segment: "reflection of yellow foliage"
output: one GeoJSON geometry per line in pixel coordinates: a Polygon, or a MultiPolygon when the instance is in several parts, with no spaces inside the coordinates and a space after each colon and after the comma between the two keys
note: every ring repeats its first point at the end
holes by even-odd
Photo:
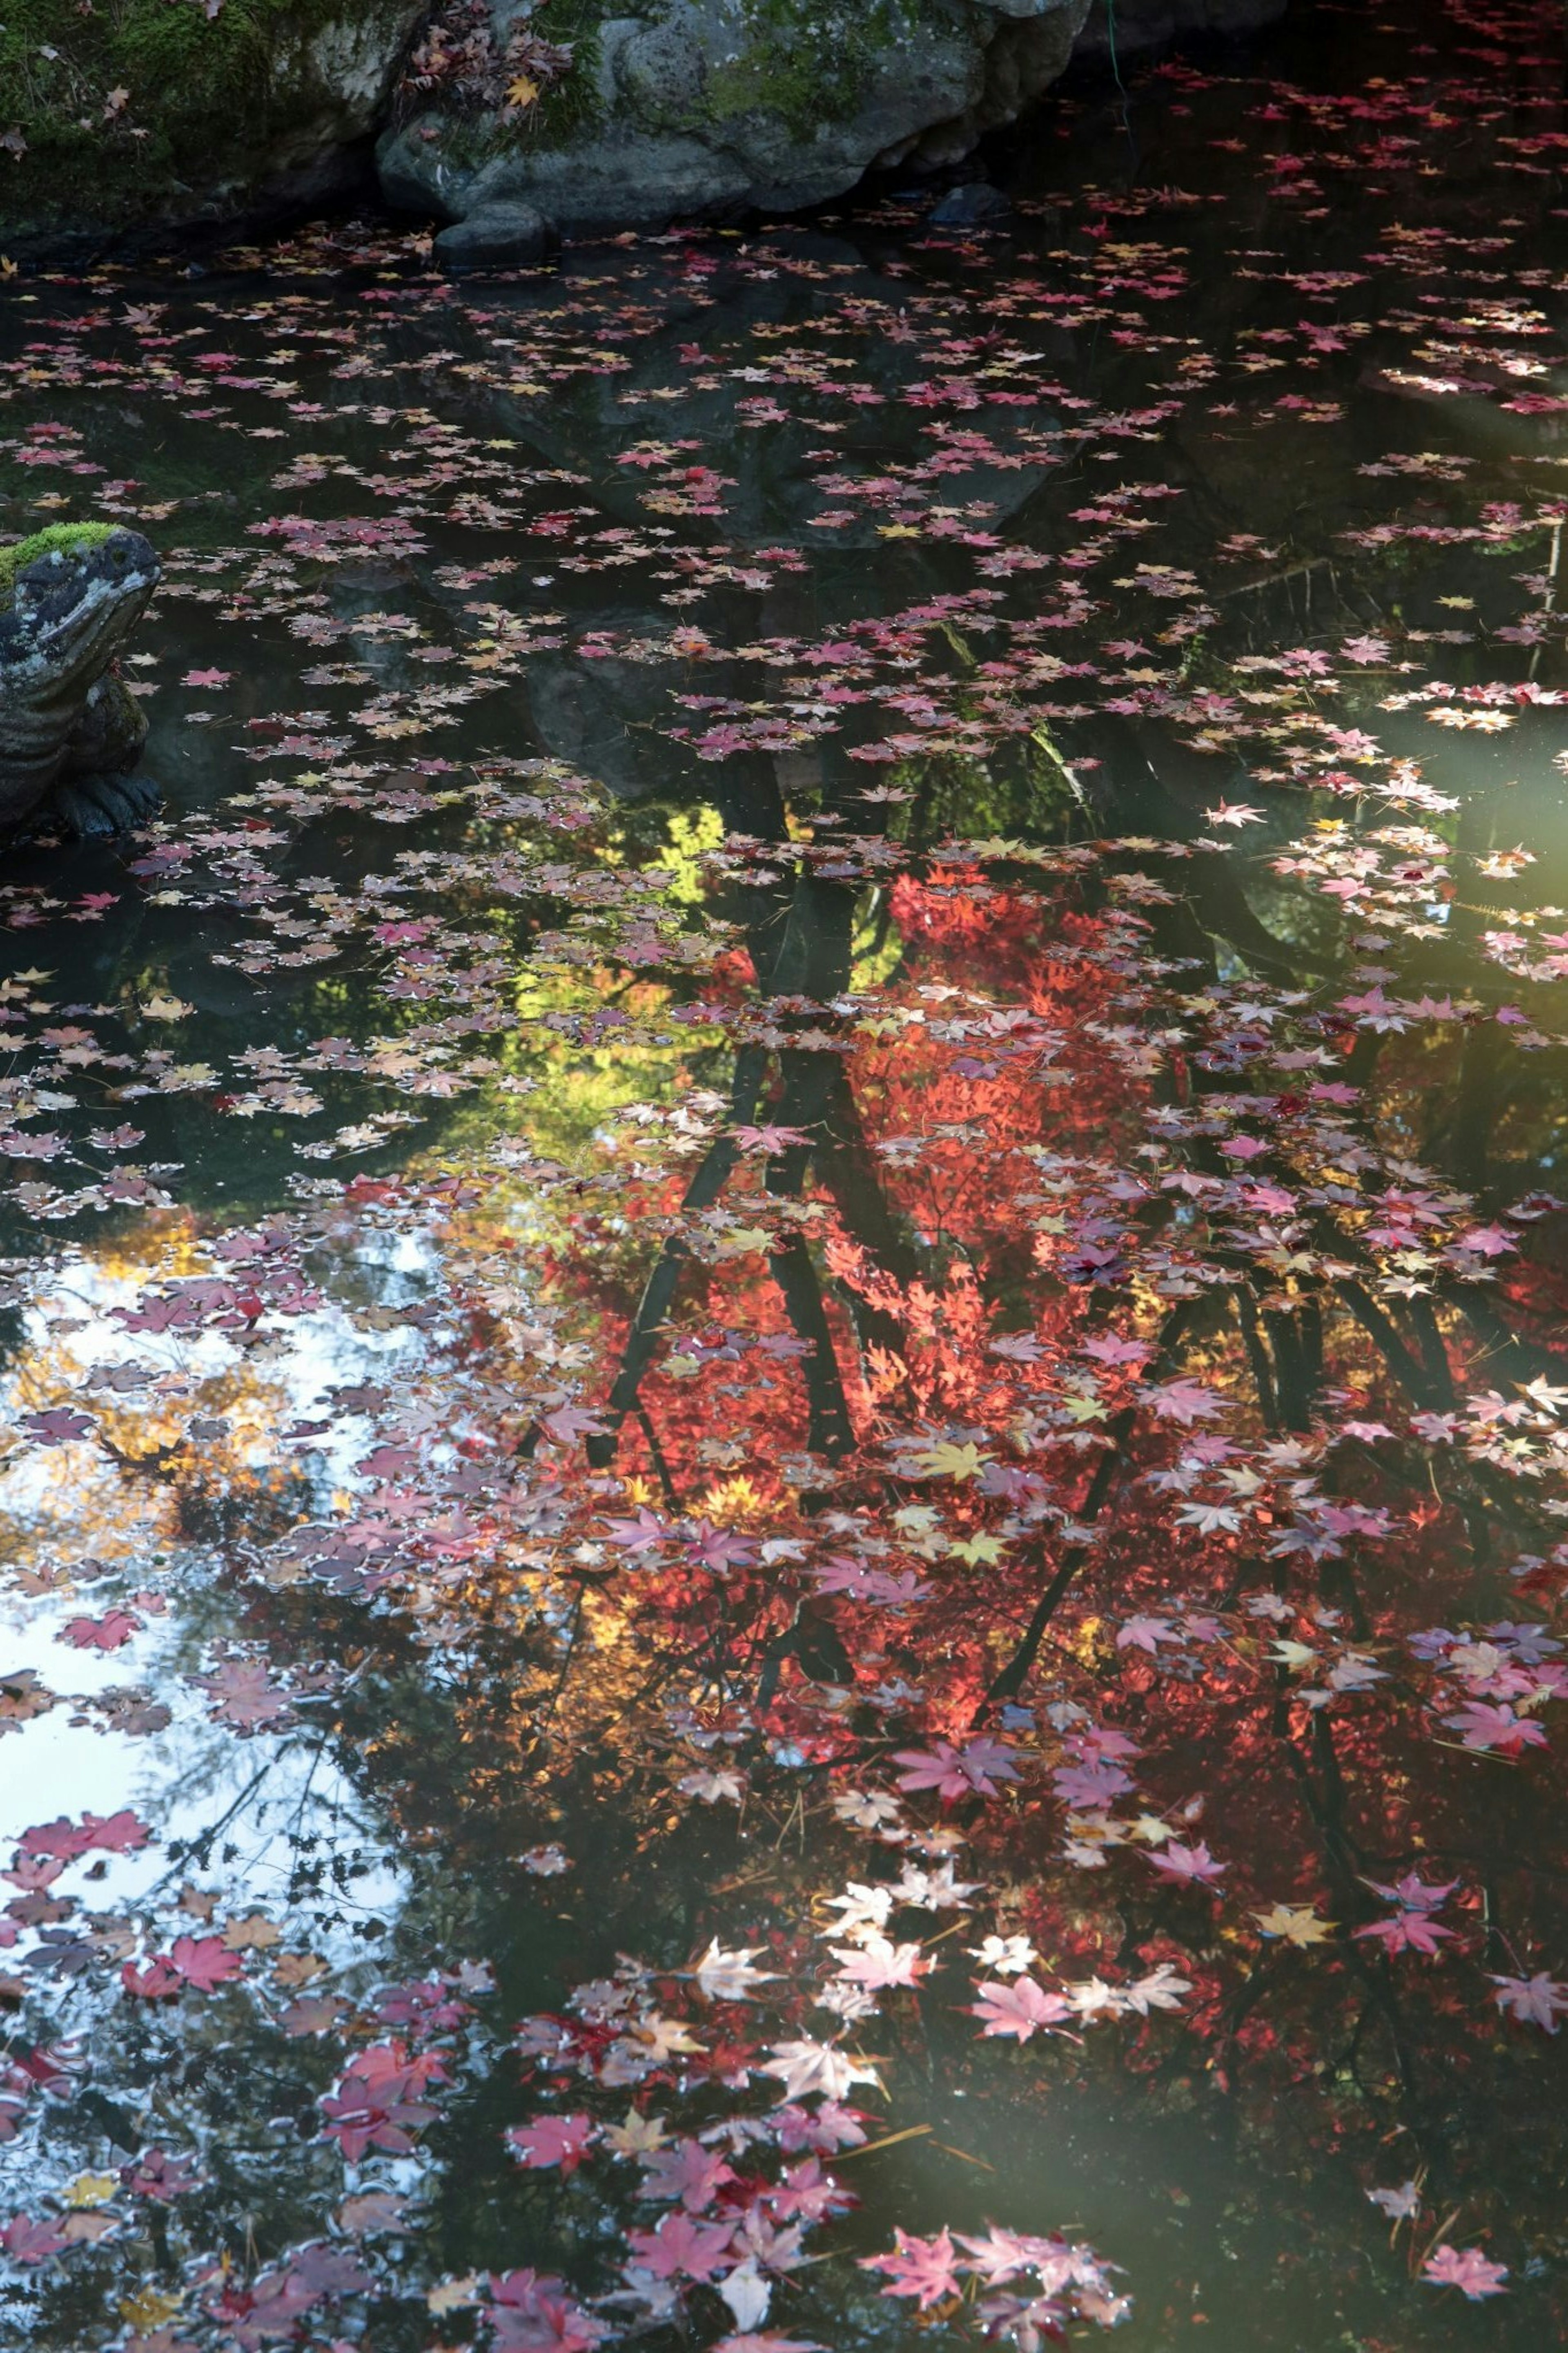
{"type": "MultiPolygon", "coordinates": [[[[89,1413],[95,1429],[90,1439],[49,1450],[47,1479],[38,1493],[0,1513],[0,1551],[19,1566],[91,1554],[110,1565],[147,1547],[177,1543],[193,1507],[244,1497],[251,1509],[285,1493],[294,1473],[278,1451],[278,1433],[293,1412],[286,1393],[242,1355],[206,1371],[191,1370],[189,1341],[182,1335],[125,1335],[107,1356],[148,1365],[148,1382],[129,1391],[83,1382],[87,1366],[76,1346],[83,1297],[100,1313],[117,1293],[121,1303],[154,1283],[215,1271],[194,1219],[153,1215],[128,1226],[95,1250],[83,1250],[67,1293],[38,1300],[42,1335],[17,1356],[10,1374],[11,1403],[24,1414],[67,1407],[89,1413]],[[213,1426],[195,1440],[186,1435],[193,1419],[213,1426]]],[[[4,1456],[5,1468],[17,1472],[39,1458],[18,1445],[4,1456]]]]}
{"type": "Polygon", "coordinates": [[[668,844],[658,854],[656,865],[671,876],[667,894],[673,902],[688,904],[704,901],[709,892],[701,863],[705,856],[720,848],[724,839],[724,826],[716,807],[705,805],[693,808],[670,811],[668,844]]]}
{"type": "Polygon", "coordinates": [[[144,2287],[132,2295],[122,2300],[118,2306],[119,2315],[138,2332],[151,2332],[174,2320],[182,2309],[182,2297],[149,2287],[144,2287]]]}
{"type": "Polygon", "coordinates": [[[895,972],[905,951],[905,942],[896,924],[889,923],[879,947],[876,941],[876,926],[868,923],[860,927],[855,937],[850,987],[857,995],[870,995],[886,987],[895,972]]]}
{"type": "Polygon", "coordinates": [[[740,1474],[711,1485],[700,1500],[697,1509],[717,1525],[728,1527],[754,1519],[773,1507],[747,1474],[740,1474]]]}

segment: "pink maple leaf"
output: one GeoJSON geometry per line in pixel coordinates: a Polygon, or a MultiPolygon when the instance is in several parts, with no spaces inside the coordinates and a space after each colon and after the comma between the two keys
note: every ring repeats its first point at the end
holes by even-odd
{"type": "Polygon", "coordinates": [[[663,1522],[645,1505],[640,1508],[637,1519],[611,1518],[607,1524],[609,1541],[621,1549],[635,1553],[656,1546],[662,1543],[670,1532],[663,1522]]]}
{"type": "Polygon", "coordinates": [[[1190,1427],[1224,1410],[1226,1399],[1199,1383],[1184,1377],[1165,1383],[1141,1386],[1137,1393],[1141,1401],[1149,1406],[1163,1419],[1174,1419],[1181,1427],[1190,1427]]]}
{"type": "Polygon", "coordinates": [[[183,1980],[167,1956],[155,1956],[143,1969],[128,1961],[121,1967],[121,1980],[126,1991],[138,1999],[152,2000],[171,1999],[180,1991],[183,1980]]]}
{"type": "Polygon", "coordinates": [[[667,2149],[657,2150],[647,2159],[643,2194],[652,2201],[678,2200],[689,2213],[697,2214],[711,2205],[721,2188],[737,2179],[732,2168],[720,2156],[693,2138],[682,2138],[667,2149]]]}
{"type": "Polygon", "coordinates": [[[1494,1998],[1499,2007],[1518,2022],[1536,2024],[1551,2034],[1558,2032],[1558,2014],[1568,2010],[1568,1984],[1556,1980],[1543,1972],[1528,1977],[1492,1974],[1490,1980],[1499,1989],[1494,1998]]]}
{"type": "Polygon", "coordinates": [[[1102,1807],[1134,1787],[1131,1778],[1118,1765],[1091,1759],[1081,1764],[1062,1766],[1053,1775],[1053,1785],[1058,1796],[1074,1808],[1102,1807]]]}
{"type": "Polygon", "coordinates": [[[1408,1873],[1394,1883],[1366,1883],[1373,1892],[1412,1911],[1428,1914],[1439,1909],[1458,1886],[1458,1881],[1440,1883],[1423,1882],[1415,1873],[1408,1873]]]}
{"type": "Polygon", "coordinates": [[[246,1733],[289,1722],[293,1715],[288,1694],[270,1682],[267,1666],[259,1662],[229,1661],[208,1675],[195,1679],[213,1699],[212,1716],[246,1733]]]}
{"type": "Polygon", "coordinates": [[[1469,1703],[1455,1714],[1443,1718],[1444,1725],[1460,1733],[1465,1747],[1477,1751],[1518,1756],[1524,1747],[1549,1745],[1545,1729],[1531,1717],[1519,1717],[1508,1704],[1493,1704],[1478,1701],[1469,1703]]]}
{"type": "Polygon", "coordinates": [[[706,2224],[693,2221],[682,2211],[664,2217],[655,2232],[630,2232],[627,2242],[637,2262],[660,2279],[679,2276],[708,2283],[730,2257],[733,2232],[729,2223],[706,2224]]]}
{"type": "Polygon", "coordinates": [[[995,1783],[1018,1778],[1011,1750],[1004,1744],[983,1736],[958,1749],[944,1738],[936,1740],[930,1750],[896,1752],[893,1761],[907,1769],[900,1776],[900,1788],[909,1791],[933,1788],[947,1801],[971,1793],[990,1797],[999,1794],[995,1783]]]}
{"type": "Polygon", "coordinates": [[[885,2295],[914,2296],[921,2312],[958,2292],[959,2282],[955,2267],[955,2248],[946,2226],[935,2237],[924,2240],[895,2228],[895,2251],[877,2256],[860,2259],[862,2268],[887,2274],[889,2284],[879,2291],[885,2295]]]}
{"type": "Polygon", "coordinates": [[[521,2164],[529,2169],[546,2169],[559,2167],[563,2174],[573,2173],[582,2162],[597,2134],[597,2127],[586,2114],[578,2112],[563,2116],[545,2116],[526,2126],[510,2127],[506,2135],[507,2144],[521,2164]]]}
{"type": "Polygon", "coordinates": [[[1418,1951],[1429,1957],[1436,1955],[1439,1940],[1450,1937],[1454,1933],[1422,1911],[1405,1911],[1357,1929],[1354,1934],[1357,1938],[1372,1938],[1382,1942],[1390,1956],[1405,1949],[1418,1951]]]}
{"type": "Polygon", "coordinates": [[[824,2348],[815,2340],[791,2339],[777,2332],[747,2332],[727,2336],[712,2348],[711,2353],[824,2353],[824,2348]]]}
{"type": "Polygon", "coordinates": [[[1201,1841],[1190,1846],[1173,1840],[1159,1852],[1150,1854],[1147,1859],[1152,1866],[1175,1883],[1185,1884],[1214,1883],[1229,1866],[1215,1861],[1205,1843],[1201,1841]]]}
{"type": "Polygon", "coordinates": [[[557,1444],[573,1445],[582,1436],[602,1434],[603,1424],[598,1413],[568,1404],[542,1418],[541,1426],[557,1444]]]}
{"type": "Polygon", "coordinates": [[[805,1132],[794,1127],[770,1124],[737,1126],[732,1132],[742,1150],[773,1155],[780,1153],[791,1145],[805,1145],[810,1140],[805,1132]]]}
{"type": "Polygon", "coordinates": [[[588,2353],[612,2333],[608,2325],[583,2310],[566,2296],[562,2280],[526,2269],[489,2276],[493,2353],[588,2353]]]}
{"type": "Polygon", "coordinates": [[[31,1855],[54,1855],[68,1861],[96,1847],[109,1852],[132,1852],[148,1844],[151,1833],[132,1810],[123,1808],[112,1816],[103,1817],[86,1811],[79,1825],[62,1816],[51,1823],[30,1828],[22,1833],[18,1844],[24,1853],[31,1855]]]}
{"type": "Polygon", "coordinates": [[[219,1936],[197,1938],[183,1935],[174,1940],[168,1959],[184,1981],[206,1993],[241,1975],[243,1966],[239,1954],[229,1949],[219,1936]]]}
{"type": "Polygon", "coordinates": [[[57,1637],[80,1649],[95,1648],[106,1652],[117,1650],[143,1628],[145,1620],[126,1610],[114,1608],[98,1621],[83,1617],[70,1620],[57,1637]]]}
{"type": "Polygon", "coordinates": [[[914,1986],[932,1964],[923,1958],[918,1943],[895,1944],[885,1936],[868,1936],[859,1947],[837,1947],[831,1948],[839,1963],[838,1976],[870,1991],[914,1986]]]}
{"type": "Polygon", "coordinates": [[[0,2247],[12,2261],[27,2265],[37,2264],[61,2252],[70,2243],[49,2219],[37,2221],[22,2213],[13,2217],[0,2231],[0,2247]]]}
{"type": "Polygon", "coordinates": [[[1167,1620],[1145,1615],[1135,1615],[1124,1623],[1116,1635],[1116,1649],[1137,1647],[1152,1655],[1156,1654],[1161,1641],[1176,1642],[1182,1639],[1167,1620]]]}
{"type": "Polygon", "coordinates": [[[731,1567],[747,1564],[755,1556],[755,1542],[715,1526],[704,1517],[698,1519],[687,1544],[688,1554],[697,1564],[721,1576],[727,1575],[731,1567]]]}
{"type": "Polygon", "coordinates": [[[1045,1990],[1026,1975],[1010,1981],[975,1981],[975,1989],[981,1998],[971,2012],[982,2020],[986,2037],[1012,2037],[1025,2043],[1038,2031],[1047,2031],[1073,2015],[1071,2004],[1058,1994],[1045,1990]]]}
{"type": "Polygon", "coordinates": [[[1488,2260],[1478,2247],[1458,2250],[1448,2243],[1440,2244],[1423,2264],[1423,2275],[1430,2284],[1458,2286],[1469,2301],[1478,2301],[1507,2291],[1501,2286],[1509,2267],[1488,2260]]]}

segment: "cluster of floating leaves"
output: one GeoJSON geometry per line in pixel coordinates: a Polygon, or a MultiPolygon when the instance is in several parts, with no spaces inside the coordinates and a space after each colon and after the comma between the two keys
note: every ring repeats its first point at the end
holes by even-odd
{"type": "MultiPolygon", "coordinates": [[[[16,860],[3,886],[7,1373],[0,1488],[16,1654],[0,1667],[0,1749],[96,1794],[34,1822],[26,1763],[0,1926],[0,2227],[14,2341],[184,2353],[279,2346],[586,2348],[631,2337],[773,2353],[876,2338],[889,2307],[1022,2348],[1128,2316],[1134,2252],[1037,2204],[1001,2153],[1033,2112],[1103,2114],[1131,2147],[1209,2102],[1264,2172],[1288,2106],[1314,2198],[1315,2327],[1347,2276],[1384,2342],[1429,2343],[1445,2307],[1528,2295],[1549,2331],[1563,2147],[1537,2088],[1568,2000],[1551,1747],[1567,1684],[1568,1430],[1560,1146],[1568,907],[1533,903],[1558,733],[1561,355],[1543,304],[1563,288],[1508,206],[1556,218],[1557,50],[1529,10],[1465,0],[1398,73],[1343,87],[1157,68],[1147,121],[1208,124],[1218,185],[1078,185],[977,242],[893,200],[856,229],[626,241],[509,282],[435,280],[416,240],[325,231],[199,281],[29,282],[37,333],[0,377],[19,527],[69,510],[133,518],[167,547],[168,582],[129,670],[148,702],[170,807],[121,856],[16,860]],[[988,2103],[998,2171],[941,2204],[894,2148],[985,2169],[956,2102],[988,2103]],[[1189,306],[1221,248],[1237,304],[1202,339],[1189,306]],[[251,507],[233,481],[248,440],[288,444],[251,507]],[[178,427],[152,482],[123,470],[152,417],[178,427]],[[1356,266],[1311,261],[1348,213],[1356,266]]],[[[1280,2190],[1251,2218],[1247,2260],[1301,2219],[1280,2190]]]]}

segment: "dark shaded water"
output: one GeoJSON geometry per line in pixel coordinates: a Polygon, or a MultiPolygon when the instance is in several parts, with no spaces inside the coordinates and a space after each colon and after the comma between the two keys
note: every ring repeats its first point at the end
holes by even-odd
{"type": "Polygon", "coordinates": [[[1563,1588],[1564,826],[1563,55],[1554,8],[1305,9],[1275,42],[1068,96],[1016,144],[1009,231],[933,232],[908,191],[841,218],[577,248],[549,272],[444,283],[416,239],[348,226],[184,271],[9,281],[0,392],[0,527],[117,513],[158,541],[168,577],[131,658],[166,810],[132,846],[16,853],[5,874],[2,1799],[17,1894],[0,1921],[0,2218],[8,2342],[32,2347],[590,2345],[601,2332],[844,2348],[985,2328],[1023,2346],[1066,2314],[1037,2250],[917,2312],[855,2263],[902,2231],[1067,2232],[1118,2270],[1131,2348],[1535,2347],[1562,2333],[1563,1921],[1553,1622],[1563,1588]],[[770,1974],[742,2001],[689,1973],[711,1937],[770,1974]],[[1045,1998],[1026,2039],[981,2026],[1019,1975],[1045,1998]],[[567,2166],[502,2136],[565,2116],[588,2158],[567,2166]],[[815,2153],[863,2203],[837,2221],[814,2175],[784,2181],[815,2153]]]}

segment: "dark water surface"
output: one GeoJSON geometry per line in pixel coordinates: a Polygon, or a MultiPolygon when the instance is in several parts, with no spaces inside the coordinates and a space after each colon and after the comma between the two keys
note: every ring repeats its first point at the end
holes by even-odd
{"type": "Polygon", "coordinates": [[[934,230],[919,190],[819,220],[578,247],[548,270],[443,281],[419,237],[353,224],[167,268],[8,280],[0,333],[0,532],[110,514],[150,533],[167,576],[130,656],[164,812],[129,845],[14,850],[5,867],[0,1240],[0,1826],[13,1866],[0,1942],[0,2336],[16,2348],[731,2346],[742,2353],[1122,2331],[1144,2353],[1545,2347],[1564,2331],[1566,1879],[1559,1764],[1568,1520],[1568,990],[1565,117],[1561,10],[1494,0],[1298,9],[1276,38],[1065,94],[999,160],[1017,208],[1005,230],[934,230]],[[896,2229],[928,2244],[879,2272],[896,2229]]]}

